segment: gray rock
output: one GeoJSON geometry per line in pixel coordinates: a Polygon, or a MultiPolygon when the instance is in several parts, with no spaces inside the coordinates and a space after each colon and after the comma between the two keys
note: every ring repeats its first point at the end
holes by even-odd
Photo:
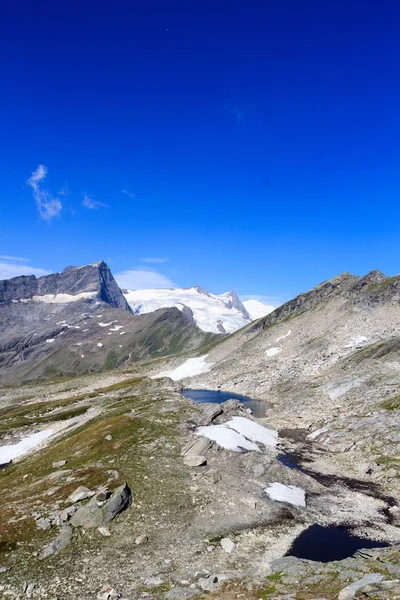
{"type": "Polygon", "coordinates": [[[360,590],[370,584],[377,583],[381,582],[384,578],[384,576],[377,573],[371,573],[364,576],[360,579],[347,586],[340,591],[338,596],[338,600],[352,600],[360,590]]]}
{"type": "Polygon", "coordinates": [[[60,468],[67,464],[67,460],[61,460],[52,463],[52,468],[60,468]]]}
{"type": "Polygon", "coordinates": [[[101,527],[108,524],[118,514],[131,505],[132,501],[132,496],[128,484],[125,483],[115,490],[110,499],[105,502],[104,506],[99,506],[95,501],[79,508],[72,517],[70,522],[72,526],[76,527],[93,528],[101,527]]]}
{"type": "Polygon", "coordinates": [[[199,425],[207,425],[212,422],[215,418],[223,413],[223,409],[220,405],[213,403],[204,403],[198,406],[201,410],[201,414],[196,420],[199,425]]]}
{"type": "Polygon", "coordinates": [[[28,598],[31,598],[35,588],[36,587],[34,583],[30,583],[32,584],[28,584],[26,588],[25,593],[28,598]]]}
{"type": "Polygon", "coordinates": [[[61,529],[57,537],[51,543],[44,547],[38,558],[43,559],[56,554],[65,547],[71,542],[73,537],[73,533],[72,528],[68,525],[64,525],[61,529]]]}
{"type": "Polygon", "coordinates": [[[144,583],[146,587],[147,587],[150,589],[157,587],[163,584],[165,582],[164,581],[161,576],[157,576],[155,577],[151,577],[146,579],[144,583]]]}
{"type": "Polygon", "coordinates": [[[148,536],[143,534],[143,535],[136,537],[134,541],[136,545],[140,545],[145,544],[148,542],[148,536]]]}
{"type": "Polygon", "coordinates": [[[195,455],[191,456],[185,456],[183,460],[184,464],[188,466],[193,467],[203,466],[207,464],[207,460],[206,460],[205,456],[198,455],[195,455]]]}
{"type": "Polygon", "coordinates": [[[68,501],[72,503],[78,502],[86,499],[91,497],[95,495],[95,492],[90,491],[89,489],[84,486],[81,486],[78,488],[69,496],[68,501]]]}
{"type": "Polygon", "coordinates": [[[37,519],[35,524],[37,529],[44,530],[50,530],[52,526],[51,521],[48,519],[40,518],[38,519],[37,519]]]}
{"type": "Polygon", "coordinates": [[[196,437],[196,439],[191,441],[182,449],[181,454],[182,456],[205,455],[208,450],[212,447],[213,443],[212,441],[206,438],[202,437],[196,437]]]}
{"type": "Polygon", "coordinates": [[[220,542],[221,546],[226,553],[230,554],[234,551],[236,547],[233,541],[228,538],[223,538],[220,542]]]}
{"type": "Polygon", "coordinates": [[[102,526],[98,528],[98,530],[101,534],[102,536],[107,537],[111,536],[111,534],[109,528],[104,526],[102,526]]]}

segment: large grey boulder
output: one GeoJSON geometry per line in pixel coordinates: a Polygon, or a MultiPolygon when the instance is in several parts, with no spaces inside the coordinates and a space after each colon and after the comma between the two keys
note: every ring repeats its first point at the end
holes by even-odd
{"type": "Polygon", "coordinates": [[[359,591],[370,584],[377,583],[381,582],[384,578],[384,576],[380,574],[376,573],[371,573],[364,576],[360,579],[347,586],[340,591],[338,596],[338,600],[350,600],[354,598],[359,591]]]}
{"type": "Polygon", "coordinates": [[[60,530],[58,536],[50,543],[44,547],[38,558],[43,559],[56,554],[61,550],[67,546],[72,540],[73,536],[73,531],[70,525],[63,525],[60,530]]]}
{"type": "Polygon", "coordinates": [[[96,496],[86,505],[79,508],[70,520],[71,525],[75,527],[94,528],[105,526],[121,512],[131,505],[132,501],[132,496],[131,491],[127,483],[125,483],[117,488],[109,499],[105,501],[102,498],[99,502],[96,496]]]}

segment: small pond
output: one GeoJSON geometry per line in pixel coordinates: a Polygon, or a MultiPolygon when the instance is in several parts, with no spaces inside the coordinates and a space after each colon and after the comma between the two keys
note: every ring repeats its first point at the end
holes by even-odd
{"type": "Polygon", "coordinates": [[[189,398],[199,404],[208,402],[220,404],[230,399],[237,399],[247,408],[251,409],[253,415],[257,418],[264,418],[266,410],[270,408],[270,403],[259,401],[247,396],[231,392],[199,389],[198,390],[192,389],[188,389],[181,392],[186,398],[189,398]]]}
{"type": "Polygon", "coordinates": [[[293,556],[300,558],[322,562],[328,562],[345,559],[352,556],[357,550],[381,547],[386,547],[390,544],[360,537],[352,534],[348,527],[343,526],[325,527],[315,524],[308,528],[297,537],[286,556],[293,556]]]}

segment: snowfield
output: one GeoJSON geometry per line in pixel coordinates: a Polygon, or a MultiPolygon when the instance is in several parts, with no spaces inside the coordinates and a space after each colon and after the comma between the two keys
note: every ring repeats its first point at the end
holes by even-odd
{"type": "Polygon", "coordinates": [[[260,448],[257,444],[267,445],[273,447],[277,445],[278,436],[277,432],[253,421],[244,417],[235,416],[224,424],[204,426],[196,428],[195,434],[217,442],[222,447],[229,450],[240,453],[246,450],[260,452],[260,448]]]}
{"type": "Polygon", "coordinates": [[[201,357],[191,358],[187,360],[181,365],[173,370],[165,371],[151,377],[152,379],[156,379],[164,377],[168,377],[176,381],[180,380],[184,378],[189,377],[210,371],[214,363],[206,363],[205,360],[207,355],[201,357]]]}
{"type": "Polygon", "coordinates": [[[53,433],[53,429],[47,429],[30,435],[23,439],[19,442],[15,444],[10,445],[0,446],[0,464],[5,464],[25,454],[39,444],[53,433]]]}
{"type": "Polygon", "coordinates": [[[268,357],[272,357],[276,355],[281,352],[281,348],[277,347],[274,347],[270,348],[265,351],[265,355],[268,357]]]}
{"type": "MultiPolygon", "coordinates": [[[[124,294],[127,301],[135,314],[149,313],[162,308],[175,307],[182,311],[187,306],[192,312],[194,320],[198,327],[204,331],[216,333],[231,333],[239,329],[258,317],[261,312],[265,315],[272,311],[275,307],[263,305],[260,301],[248,301],[246,302],[257,302],[257,317],[252,316],[234,291],[219,295],[213,295],[199,287],[181,289],[150,289],[129,291],[124,294]]],[[[250,309],[254,310],[254,306],[250,304],[250,309]]]]}
{"type": "Polygon", "coordinates": [[[275,482],[268,485],[268,487],[263,491],[268,495],[270,499],[281,502],[285,502],[291,504],[295,506],[306,507],[305,496],[305,491],[298,487],[291,485],[286,485],[279,483],[275,482]]]}

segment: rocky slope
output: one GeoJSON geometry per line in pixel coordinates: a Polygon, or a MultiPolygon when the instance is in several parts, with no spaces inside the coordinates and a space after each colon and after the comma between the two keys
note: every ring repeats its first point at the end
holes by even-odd
{"type": "MultiPolygon", "coordinates": [[[[400,277],[390,278],[374,271],[363,278],[343,274],[290,301],[266,317],[225,338],[210,341],[205,350],[125,366],[124,370],[80,377],[56,383],[34,384],[0,389],[0,462],[13,461],[0,469],[0,588],[9,598],[30,597],[143,600],[230,599],[345,600],[352,598],[397,598],[400,594],[400,479],[399,475],[400,381],[400,277]],[[197,405],[179,393],[182,386],[240,392],[266,402],[266,418],[256,420],[238,401],[197,405]],[[358,537],[359,552],[349,551],[347,537],[337,548],[342,559],[322,557],[333,545],[325,535],[332,526],[337,534],[349,531],[358,537]],[[292,555],[294,542],[311,530],[322,536],[310,542],[317,554],[310,559],[292,555]]],[[[170,325],[172,312],[163,324],[160,310],[157,327],[170,325]]],[[[179,310],[171,309],[178,320],[185,318],[179,310]]],[[[149,329],[142,330],[148,344],[149,329]]]]}
{"type": "Polygon", "coordinates": [[[194,349],[211,340],[213,336],[199,330],[189,315],[174,308],[156,311],[150,315],[134,316],[108,267],[103,261],[95,264],[82,267],[68,267],[63,272],[42,277],[26,276],[0,281],[0,376],[4,382],[12,383],[19,380],[62,375],[73,376],[87,372],[95,372],[136,361],[194,349]]]}

